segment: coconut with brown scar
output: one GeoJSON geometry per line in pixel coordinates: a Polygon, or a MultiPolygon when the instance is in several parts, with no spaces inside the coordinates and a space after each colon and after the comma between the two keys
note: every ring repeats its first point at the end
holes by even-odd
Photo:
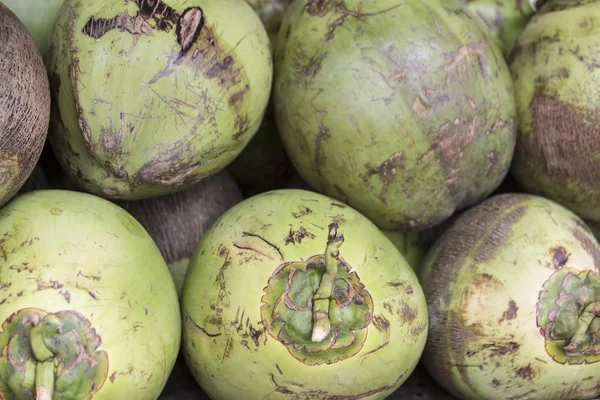
{"type": "Polygon", "coordinates": [[[600,246],[591,232],[575,214],[553,201],[528,194],[505,193],[491,197],[460,215],[435,243],[425,258],[420,278],[428,305],[430,328],[422,362],[436,381],[457,398],[490,400],[501,399],[580,399],[600,396],[596,377],[600,374],[600,276],[598,258],[600,246]]]}
{"type": "Polygon", "coordinates": [[[259,17],[241,0],[225,0],[217,2],[206,0],[110,0],[102,2],[87,0],[67,0],[61,9],[53,34],[48,63],[53,102],[49,141],[60,164],[72,180],[86,191],[111,199],[138,200],[183,190],[222,170],[243,150],[260,126],[270,94],[272,67],[269,39],[259,17]]]}
{"type": "Polygon", "coordinates": [[[600,81],[600,64],[597,57],[600,47],[600,2],[587,0],[538,0],[536,13],[517,40],[509,61],[514,80],[518,115],[518,137],[511,173],[522,190],[554,200],[572,211],[588,223],[598,226],[600,221],[600,122],[598,118],[600,81]]]}
{"type": "Polygon", "coordinates": [[[279,32],[275,57],[274,101],[277,125],[288,155],[299,174],[317,191],[345,202],[365,215],[381,228],[388,230],[421,231],[440,224],[456,212],[473,205],[490,195],[502,182],[508,171],[515,144],[516,114],[512,80],[504,58],[475,16],[461,0],[443,1],[431,0],[415,1],[381,0],[374,2],[355,0],[301,0],[293,3],[286,14],[279,32]]]}

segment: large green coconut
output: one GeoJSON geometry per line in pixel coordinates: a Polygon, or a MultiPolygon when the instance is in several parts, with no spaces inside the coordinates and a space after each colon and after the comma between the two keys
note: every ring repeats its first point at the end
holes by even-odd
{"type": "Polygon", "coordinates": [[[515,83],[519,120],[518,138],[512,170],[515,179],[523,190],[551,199],[570,209],[585,220],[595,224],[600,224],[600,126],[597,121],[600,104],[600,72],[598,60],[600,49],[600,2],[587,0],[551,0],[544,3],[516,42],[510,65],[515,83]]]}
{"type": "Polygon", "coordinates": [[[67,0],[59,15],[53,35],[48,66],[54,103],[49,139],[60,163],[73,180],[90,192],[112,199],[141,199],[182,190],[223,169],[238,155],[259,128],[269,98],[272,75],[272,63],[268,37],[258,15],[242,0],[105,0],[67,0]]]}
{"type": "Polygon", "coordinates": [[[0,398],[6,400],[81,400],[85,399],[104,400],[124,399],[137,400],[157,399],[165,384],[176,360],[181,339],[181,324],[177,294],[165,262],[158,248],[146,231],[130,214],[108,201],[89,194],[56,190],[43,190],[20,195],[0,210],[0,398]]]}
{"type": "Polygon", "coordinates": [[[192,373],[205,392],[214,400],[247,399],[383,399],[390,395],[407,379],[418,363],[427,333],[427,314],[423,294],[415,273],[392,243],[371,221],[348,206],[327,196],[303,190],[284,189],[257,195],[238,204],[223,214],[203,236],[192,260],[185,280],[181,299],[184,324],[184,344],[182,349],[192,373]]]}
{"type": "Polygon", "coordinates": [[[544,198],[526,194],[501,194],[490,198],[462,214],[434,245],[425,260],[420,278],[428,303],[430,330],[422,362],[438,383],[460,399],[583,399],[600,395],[597,377],[600,371],[600,246],[587,226],[573,213],[556,203],[544,198]]]}
{"type": "Polygon", "coordinates": [[[9,201],[23,186],[34,170],[47,137],[51,103],[49,84],[43,61],[38,49],[26,28],[16,15],[0,2],[0,202],[0,207],[9,201]]]}
{"type": "Polygon", "coordinates": [[[0,0],[0,2],[6,5],[21,21],[25,26],[33,38],[42,56],[45,55],[49,45],[51,34],[61,6],[65,0],[0,0]]]}
{"type": "Polygon", "coordinates": [[[531,3],[536,0],[466,0],[469,9],[477,15],[489,31],[495,43],[506,57],[509,55],[517,38],[534,14],[534,9],[531,3]]]}
{"type": "Polygon", "coordinates": [[[512,81],[503,56],[463,1],[415,0],[400,2],[393,0],[366,2],[359,0],[298,0],[291,5],[280,30],[275,65],[275,102],[277,123],[291,161],[302,177],[318,191],[343,201],[361,212],[383,229],[421,230],[440,223],[459,210],[476,203],[490,194],[503,180],[510,164],[515,141],[515,110],[512,81]]]}

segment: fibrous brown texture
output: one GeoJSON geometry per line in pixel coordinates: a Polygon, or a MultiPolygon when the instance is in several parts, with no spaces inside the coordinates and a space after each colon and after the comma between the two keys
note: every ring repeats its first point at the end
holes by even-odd
{"type": "Polygon", "coordinates": [[[554,0],[545,2],[537,1],[538,10],[519,37],[509,59],[509,65],[513,76],[518,114],[518,133],[511,173],[522,190],[555,201],[575,213],[587,222],[597,225],[600,221],[600,160],[598,156],[600,149],[600,130],[598,126],[598,110],[600,106],[598,95],[600,72],[598,68],[598,52],[600,48],[600,2],[588,0],[554,0]]]}
{"type": "Polygon", "coordinates": [[[200,239],[209,227],[228,209],[243,199],[241,192],[237,184],[227,171],[223,170],[217,174],[200,182],[190,189],[167,195],[143,200],[124,202],[119,204],[135,217],[144,227],[155,241],[168,264],[191,257],[200,239]]]}
{"type": "Polygon", "coordinates": [[[33,170],[40,155],[47,135],[50,113],[50,96],[49,83],[43,60],[35,43],[23,24],[7,7],[0,3],[0,173],[0,207],[12,198],[25,182],[33,170]]]}

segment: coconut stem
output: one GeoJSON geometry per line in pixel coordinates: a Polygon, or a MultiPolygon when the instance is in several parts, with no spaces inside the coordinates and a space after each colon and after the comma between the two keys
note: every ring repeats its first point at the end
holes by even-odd
{"type": "Polygon", "coordinates": [[[600,302],[594,302],[585,307],[583,311],[579,316],[578,326],[575,332],[571,338],[568,342],[568,344],[564,346],[565,353],[570,353],[575,352],[580,345],[585,341],[588,340],[587,336],[587,332],[590,325],[596,316],[600,316],[600,302]]]}
{"type": "Polygon", "coordinates": [[[329,225],[329,231],[328,240],[325,252],[325,273],[322,278],[318,289],[313,298],[313,328],[311,340],[314,342],[321,342],[329,335],[331,328],[331,324],[329,316],[330,300],[332,293],[334,281],[337,275],[339,251],[339,247],[343,244],[344,239],[343,235],[337,233],[338,223],[333,223],[329,225]]]}
{"type": "Polygon", "coordinates": [[[50,361],[41,362],[36,365],[36,400],[52,400],[55,380],[55,366],[53,360],[48,360],[50,361]]]}
{"type": "Polygon", "coordinates": [[[35,374],[36,400],[52,400],[55,380],[55,374],[54,355],[46,346],[44,340],[43,329],[41,323],[40,315],[34,314],[31,321],[33,326],[30,331],[30,335],[29,340],[33,355],[36,361],[35,374]]]}

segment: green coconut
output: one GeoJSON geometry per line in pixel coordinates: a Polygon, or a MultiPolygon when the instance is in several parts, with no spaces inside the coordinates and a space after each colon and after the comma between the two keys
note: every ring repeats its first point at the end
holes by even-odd
{"type": "Polygon", "coordinates": [[[259,128],[270,95],[272,68],[269,39],[257,14],[242,0],[109,0],[100,2],[88,0],[67,0],[59,15],[52,38],[48,66],[54,102],[49,139],[60,163],[72,179],[87,191],[111,199],[136,200],[170,193],[190,187],[195,183],[222,170],[239,154],[259,128]]]}
{"type": "Polygon", "coordinates": [[[6,5],[19,18],[33,38],[42,56],[46,54],[49,44],[53,28],[64,0],[0,0],[0,2],[6,5]]]}
{"type": "Polygon", "coordinates": [[[585,0],[537,2],[540,7],[534,17],[517,40],[510,62],[515,84],[519,121],[518,140],[511,172],[522,190],[554,200],[574,212],[588,223],[600,224],[600,128],[597,120],[600,84],[600,72],[596,54],[600,51],[600,2],[585,0]]]}
{"type": "Polygon", "coordinates": [[[49,84],[42,58],[31,36],[24,25],[14,13],[0,2],[0,68],[0,206],[6,204],[24,185],[32,173],[38,161],[47,137],[51,103],[49,84]]]}
{"type": "Polygon", "coordinates": [[[181,339],[181,322],[177,294],[165,262],[158,248],[144,228],[127,212],[108,201],[89,194],[57,190],[42,190],[27,193],[15,198],[0,210],[0,398],[6,400],[65,400],[80,399],[111,400],[123,398],[134,400],[156,399],[165,385],[177,357],[181,339]]]}
{"type": "Polygon", "coordinates": [[[168,266],[179,296],[190,260],[201,238],[208,229],[223,213],[243,199],[239,186],[227,171],[224,170],[196,184],[192,188],[175,193],[143,200],[122,202],[117,203],[141,223],[151,236],[159,248],[168,266]]]}
{"type": "Polygon", "coordinates": [[[280,30],[275,63],[275,103],[277,124],[288,154],[296,170],[315,190],[340,200],[361,212],[382,229],[419,231],[443,222],[457,211],[477,203],[493,192],[507,174],[515,144],[515,105],[511,77],[501,52],[490,40],[473,13],[459,0],[444,1],[430,0],[403,2],[384,0],[369,3],[358,0],[298,0],[289,8],[280,30]]]}
{"type": "Polygon", "coordinates": [[[494,42],[506,57],[509,55],[517,38],[534,14],[535,11],[532,4],[535,0],[466,0],[469,9],[477,15],[489,31],[492,37],[494,42]]]}
{"type": "Polygon", "coordinates": [[[427,251],[428,242],[423,240],[423,236],[421,232],[406,232],[382,231],[392,242],[402,254],[408,263],[417,274],[418,274],[423,260],[427,251]]]}
{"type": "Polygon", "coordinates": [[[191,262],[182,291],[183,351],[192,374],[210,399],[308,399],[359,398],[383,399],[392,394],[410,375],[419,361],[427,333],[427,314],[424,297],[416,276],[402,255],[378,228],[365,217],[345,204],[323,195],[303,190],[283,189],[257,195],[238,204],[223,214],[203,236],[191,262]]]}
{"type": "Polygon", "coordinates": [[[569,210],[550,200],[533,195],[508,193],[494,196],[463,213],[432,247],[423,264],[420,279],[427,299],[430,329],[422,362],[436,381],[456,397],[462,399],[585,399],[600,395],[597,378],[600,370],[600,246],[585,223],[569,210]]]}

